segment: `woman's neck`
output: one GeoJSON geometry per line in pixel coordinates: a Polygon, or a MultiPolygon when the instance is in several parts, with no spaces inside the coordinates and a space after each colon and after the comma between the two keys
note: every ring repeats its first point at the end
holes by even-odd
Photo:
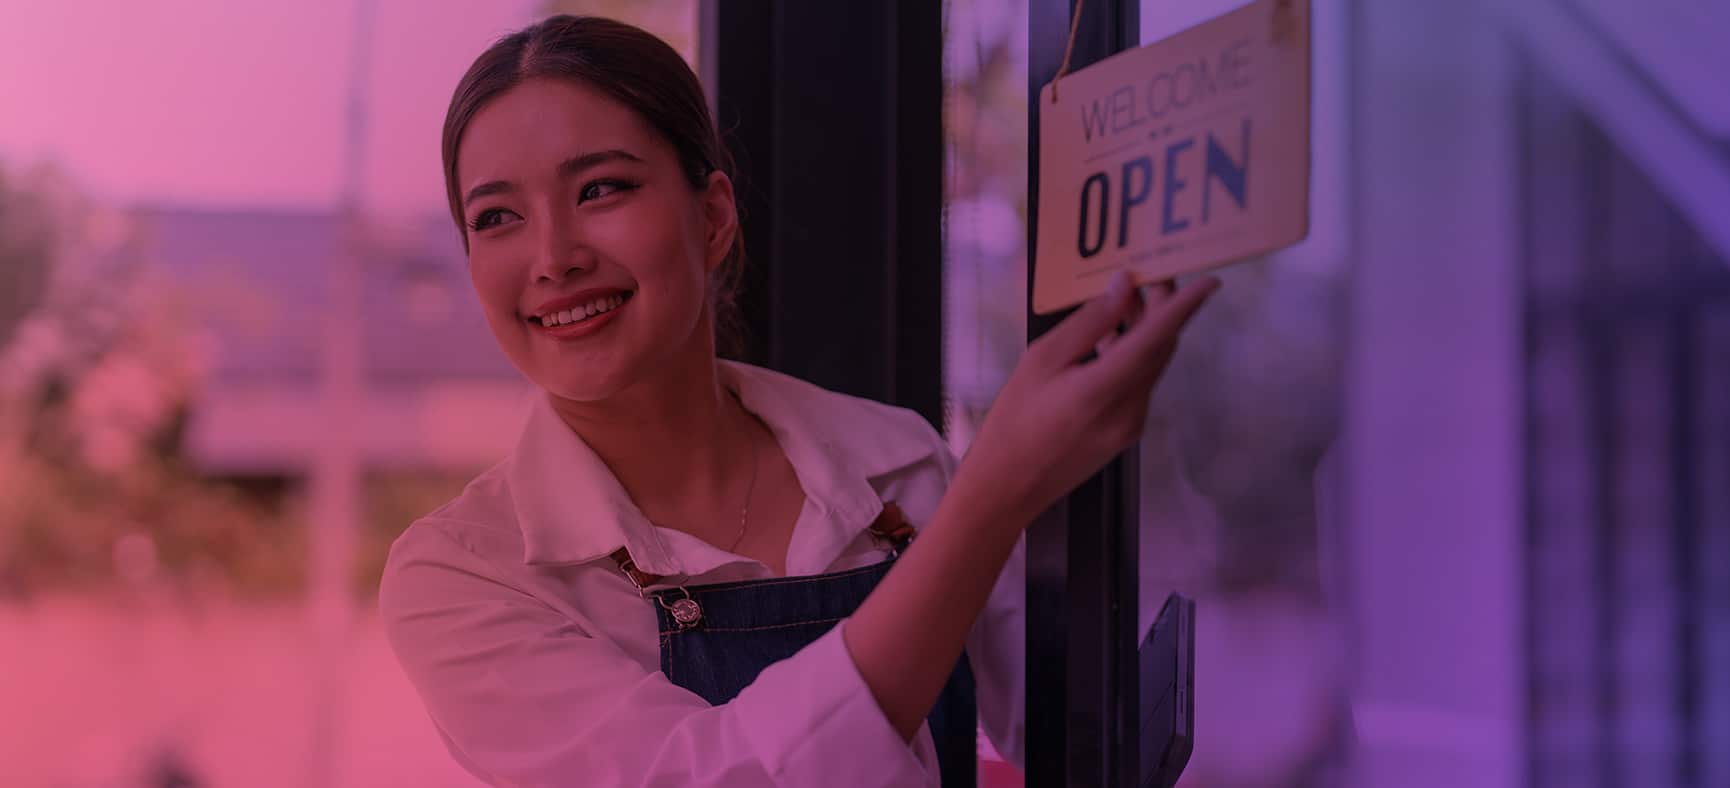
{"type": "Polygon", "coordinates": [[[735,512],[742,503],[753,456],[755,422],[719,380],[719,364],[711,354],[701,363],[685,364],[639,382],[603,402],[578,402],[552,397],[553,410],[602,459],[641,510],[654,524],[686,531],[711,541],[732,535],[717,532],[717,523],[737,522],[735,512]]]}

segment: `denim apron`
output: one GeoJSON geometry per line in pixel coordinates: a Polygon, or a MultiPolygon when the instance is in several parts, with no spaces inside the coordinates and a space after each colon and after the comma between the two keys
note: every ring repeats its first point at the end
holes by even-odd
{"type": "MultiPolygon", "coordinates": [[[[644,596],[655,603],[661,650],[661,669],[672,682],[694,692],[714,706],[729,702],[767,666],[791,656],[829,631],[837,622],[853,614],[912,540],[912,531],[891,501],[871,529],[889,548],[887,559],[867,567],[821,575],[732,582],[645,592],[644,596]]],[[[966,654],[960,658],[927,720],[935,745],[943,788],[975,788],[977,775],[975,688],[966,654]]],[[[623,550],[614,556],[623,571],[640,589],[660,580],[636,570],[623,550]]]]}

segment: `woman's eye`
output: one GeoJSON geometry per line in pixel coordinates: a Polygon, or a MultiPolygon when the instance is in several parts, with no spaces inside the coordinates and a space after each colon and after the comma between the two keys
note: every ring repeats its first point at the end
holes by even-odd
{"type": "Polygon", "coordinates": [[[503,223],[507,215],[515,218],[515,213],[504,209],[492,208],[481,212],[472,219],[469,224],[471,230],[477,232],[499,224],[503,223]]]}
{"type": "Polygon", "coordinates": [[[584,202],[635,188],[635,184],[622,181],[610,180],[599,180],[585,186],[579,196],[579,202],[584,202]]]}

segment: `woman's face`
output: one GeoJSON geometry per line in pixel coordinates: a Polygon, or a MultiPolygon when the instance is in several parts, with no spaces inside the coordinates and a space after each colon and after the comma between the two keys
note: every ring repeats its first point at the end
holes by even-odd
{"type": "Polygon", "coordinates": [[[604,399],[658,371],[714,355],[707,305],[707,275],[726,257],[736,228],[731,185],[724,174],[712,174],[705,189],[692,188],[671,145],[632,110],[589,86],[568,80],[533,79],[511,89],[481,108],[468,124],[458,150],[456,171],[467,229],[471,277],[488,322],[506,356],[532,381],[563,399],[590,402],[604,399]]]}

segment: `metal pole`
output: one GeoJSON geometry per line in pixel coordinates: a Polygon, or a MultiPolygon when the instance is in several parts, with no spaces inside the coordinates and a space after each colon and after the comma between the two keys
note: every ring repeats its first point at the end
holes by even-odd
{"type": "Polygon", "coordinates": [[[351,584],[355,538],[363,503],[359,411],[364,399],[361,285],[367,87],[374,8],[373,0],[356,0],[354,33],[345,116],[345,147],[343,185],[338,202],[339,240],[328,264],[322,361],[322,421],[311,481],[307,599],[316,649],[308,786],[326,788],[340,784],[338,766],[341,752],[346,647],[354,611],[351,584]]]}

